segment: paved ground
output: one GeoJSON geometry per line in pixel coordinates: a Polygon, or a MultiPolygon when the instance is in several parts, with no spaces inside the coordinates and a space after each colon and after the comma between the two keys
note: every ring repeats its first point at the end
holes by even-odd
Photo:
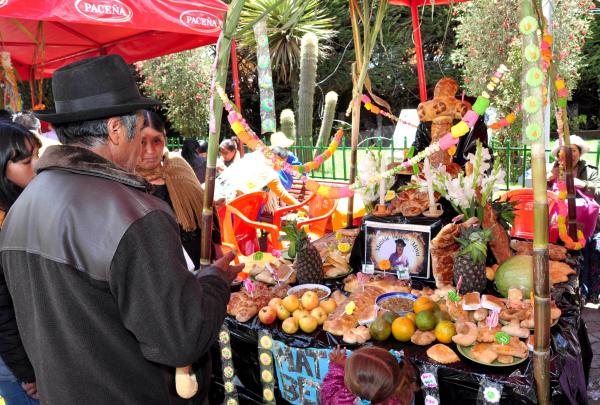
{"type": "Polygon", "coordinates": [[[587,324],[589,338],[591,343],[594,356],[591,366],[590,376],[588,390],[588,396],[590,405],[600,405],[600,309],[585,307],[582,313],[583,318],[587,324]]]}

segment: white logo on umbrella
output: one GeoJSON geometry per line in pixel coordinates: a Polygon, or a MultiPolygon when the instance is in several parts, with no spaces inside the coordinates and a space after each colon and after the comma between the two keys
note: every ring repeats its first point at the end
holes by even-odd
{"type": "Polygon", "coordinates": [[[106,22],[126,22],[131,20],[133,16],[133,10],[123,2],[119,0],[76,0],[74,4],[77,11],[84,16],[97,21],[106,22]]]}
{"type": "Polygon", "coordinates": [[[191,29],[196,31],[209,33],[212,32],[217,32],[220,28],[221,23],[221,19],[215,15],[206,11],[198,10],[188,10],[181,13],[180,18],[180,22],[185,26],[191,29]]]}

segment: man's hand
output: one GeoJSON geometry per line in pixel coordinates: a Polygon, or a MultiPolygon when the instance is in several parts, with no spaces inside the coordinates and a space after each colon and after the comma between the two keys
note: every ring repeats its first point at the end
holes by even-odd
{"type": "Polygon", "coordinates": [[[37,389],[36,383],[34,382],[32,383],[21,383],[21,386],[28,396],[34,399],[39,399],[39,395],[37,389]]]}
{"type": "Polygon", "coordinates": [[[219,269],[222,273],[229,284],[234,280],[239,272],[244,268],[245,264],[233,265],[230,264],[235,258],[238,252],[234,250],[229,252],[216,261],[213,265],[219,269]]]}

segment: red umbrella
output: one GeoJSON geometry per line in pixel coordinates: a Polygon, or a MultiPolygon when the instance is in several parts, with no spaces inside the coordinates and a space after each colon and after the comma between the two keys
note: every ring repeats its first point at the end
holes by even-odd
{"type": "Polygon", "coordinates": [[[76,60],[93,56],[115,53],[119,54],[129,63],[211,44],[217,42],[227,5],[217,0],[44,0],[0,0],[0,46],[11,54],[12,60],[22,79],[29,79],[34,71],[37,79],[42,71],[45,77],[49,77],[54,70],[76,60]]]}
{"type": "Polygon", "coordinates": [[[427,100],[427,92],[425,78],[424,62],[422,48],[420,25],[418,15],[418,7],[432,5],[448,5],[456,3],[465,2],[470,0],[390,0],[390,4],[410,7],[411,9],[415,47],[417,63],[418,82],[419,82],[420,97],[423,102],[427,100]]]}

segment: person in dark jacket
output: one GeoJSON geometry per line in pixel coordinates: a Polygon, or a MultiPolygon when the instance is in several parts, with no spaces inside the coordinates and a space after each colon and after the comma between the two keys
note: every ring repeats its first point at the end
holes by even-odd
{"type": "Polygon", "coordinates": [[[235,255],[230,254],[195,275],[187,271],[177,223],[167,204],[149,194],[149,183],[133,173],[141,148],[142,109],[157,105],[157,101],[141,97],[125,61],[116,54],[78,61],[57,70],[53,77],[53,92],[56,109],[37,112],[38,117],[53,124],[62,145],[49,147],[38,163],[36,177],[23,192],[6,217],[0,237],[0,261],[14,304],[17,322],[25,348],[35,370],[40,397],[48,404],[133,404],[156,405],[205,402],[210,380],[210,364],[207,353],[217,337],[225,316],[230,283],[242,267],[228,265],[235,255]],[[174,369],[194,363],[199,387],[197,394],[188,401],[175,395],[174,369]]]}
{"type": "MultiPolygon", "coordinates": [[[[204,155],[202,157],[201,146],[198,140],[192,139],[188,139],[183,142],[182,146],[181,155],[192,168],[194,171],[199,182],[202,184],[205,182],[205,178],[207,162],[206,157],[206,146],[204,149],[204,155]]],[[[201,141],[205,144],[206,144],[206,141],[201,141]]]]}
{"type": "MultiPolygon", "coordinates": [[[[2,339],[0,339],[0,394],[7,405],[20,405],[39,404],[34,370],[23,346],[17,325],[12,300],[8,291],[4,277],[0,272],[0,327],[2,339]]],[[[38,153],[41,143],[35,135],[22,126],[6,122],[0,122],[0,166],[2,170],[0,177],[0,229],[5,215],[25,188],[35,176],[33,166],[38,159],[38,153]]]]}

